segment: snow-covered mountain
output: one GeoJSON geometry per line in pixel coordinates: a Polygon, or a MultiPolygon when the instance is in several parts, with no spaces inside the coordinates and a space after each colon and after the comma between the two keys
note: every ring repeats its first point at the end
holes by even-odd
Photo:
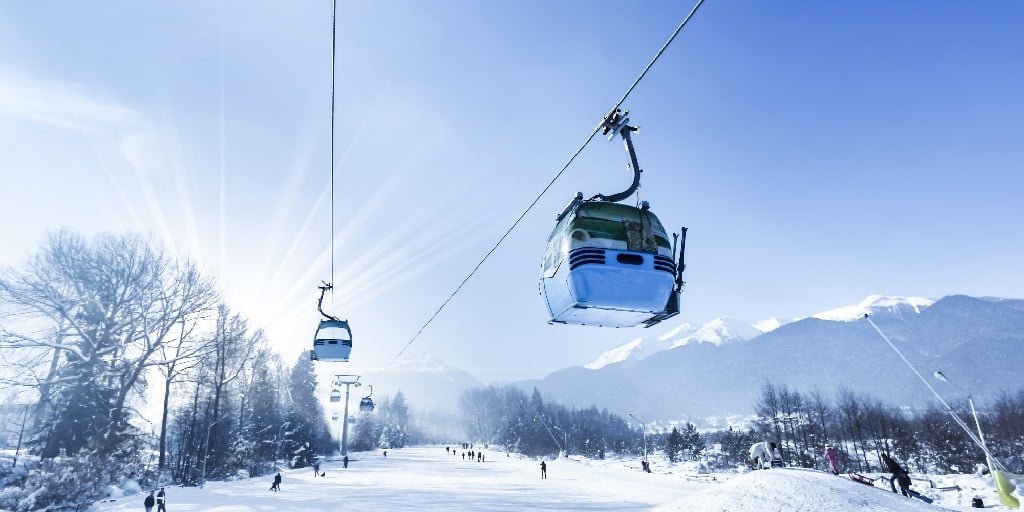
{"type": "MultiPolygon", "coordinates": [[[[854,304],[788,322],[775,321],[759,322],[761,329],[723,316],[696,329],[681,326],[671,335],[638,339],[609,351],[590,364],[556,371],[542,380],[520,383],[529,389],[535,386],[546,396],[570,405],[606,407],[620,415],[630,411],[655,421],[750,412],[760,387],[769,381],[805,391],[817,389],[829,394],[841,388],[868,393],[896,404],[922,407],[931,403],[930,394],[862,318],[865,312],[926,373],[940,369],[976,396],[991,396],[1003,390],[1024,386],[1024,304],[1024,300],[967,297],[948,296],[936,301],[914,297],[872,296],[854,304]]],[[[945,389],[952,399],[957,396],[955,389],[945,389]]]]}
{"type": "Polygon", "coordinates": [[[733,318],[722,316],[698,327],[685,322],[658,336],[646,338],[637,338],[603,353],[583,368],[597,370],[612,364],[629,364],[660,352],[695,343],[709,343],[715,345],[748,340],[779,326],[779,321],[773,318],[774,323],[768,323],[763,329],[733,318]]]}
{"type": "Polygon", "coordinates": [[[588,369],[597,370],[611,364],[626,363],[639,360],[661,351],[671,348],[679,339],[687,337],[696,332],[697,328],[688,323],[683,323],[671,330],[659,336],[651,338],[636,338],[623,345],[614,348],[603,353],[594,360],[583,366],[588,369]]]}
{"type": "Polygon", "coordinates": [[[752,325],[729,317],[719,317],[704,325],[695,332],[673,343],[668,349],[673,349],[695,343],[709,343],[713,345],[721,345],[732,342],[747,341],[763,333],[752,325]]]}
{"type": "Polygon", "coordinates": [[[935,301],[927,298],[874,295],[870,295],[859,303],[855,305],[850,305],[818,313],[811,317],[823,320],[848,322],[860,320],[866,314],[875,315],[881,313],[893,315],[917,315],[924,309],[932,305],[935,301]]]}

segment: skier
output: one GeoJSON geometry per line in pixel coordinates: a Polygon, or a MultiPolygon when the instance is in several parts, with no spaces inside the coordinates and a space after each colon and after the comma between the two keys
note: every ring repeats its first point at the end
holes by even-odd
{"type": "Polygon", "coordinates": [[[387,457],[387,450],[384,450],[383,453],[383,455],[386,459],[387,457]]]}
{"type": "Polygon", "coordinates": [[[278,472],[275,476],[271,487],[269,490],[277,492],[280,491],[280,486],[282,479],[281,474],[278,472]]]}
{"type": "Polygon", "coordinates": [[[483,461],[483,457],[482,453],[477,452],[477,460],[478,462],[482,462],[483,461]]]}
{"type": "Polygon", "coordinates": [[[547,479],[547,472],[546,474],[547,467],[546,462],[542,460],[540,464],[541,472],[541,478],[543,479],[547,479]]]}
{"type": "Polygon", "coordinates": [[[463,460],[465,460],[466,456],[465,452],[461,452],[463,453],[461,455],[463,460]]]}
{"type": "Polygon", "coordinates": [[[486,462],[486,458],[482,453],[481,456],[481,462],[486,462]]]}
{"type": "Polygon", "coordinates": [[[348,466],[349,459],[347,454],[343,456],[343,468],[347,468],[348,466]]]}
{"type": "Polygon", "coordinates": [[[833,472],[834,476],[839,474],[838,463],[838,457],[839,459],[838,451],[833,447],[826,443],[825,450],[823,456],[829,468],[833,472]]]}
{"type": "Polygon", "coordinates": [[[146,512],[151,512],[155,504],[155,500],[153,491],[151,491],[144,501],[144,505],[146,512]]]}
{"type": "Polygon", "coordinates": [[[450,450],[450,449],[447,445],[445,448],[446,450],[446,454],[448,454],[450,450]]]}
{"type": "Polygon", "coordinates": [[[157,506],[157,512],[166,512],[166,498],[165,491],[163,487],[161,487],[158,493],[156,498],[157,506]]]}
{"type": "Polygon", "coordinates": [[[313,462],[314,476],[315,477],[319,476],[320,470],[320,463],[317,461],[313,462]]]}
{"type": "Polygon", "coordinates": [[[882,453],[881,457],[883,461],[892,475],[889,479],[890,485],[893,492],[897,493],[895,482],[899,483],[900,489],[900,494],[907,497],[911,496],[909,489],[911,482],[908,472],[886,453],[882,453]]]}

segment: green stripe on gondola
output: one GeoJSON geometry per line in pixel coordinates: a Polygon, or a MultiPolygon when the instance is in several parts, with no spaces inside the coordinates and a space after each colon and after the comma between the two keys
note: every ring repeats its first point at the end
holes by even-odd
{"type": "MultiPolygon", "coordinates": [[[[626,227],[622,220],[612,220],[589,217],[576,217],[570,224],[569,231],[577,229],[583,229],[593,238],[610,239],[618,241],[626,242],[627,238],[626,227]]],[[[666,248],[671,248],[670,244],[667,238],[660,233],[656,229],[652,229],[656,243],[659,247],[666,248]]],[[[639,219],[631,221],[639,223],[639,219]]]]}

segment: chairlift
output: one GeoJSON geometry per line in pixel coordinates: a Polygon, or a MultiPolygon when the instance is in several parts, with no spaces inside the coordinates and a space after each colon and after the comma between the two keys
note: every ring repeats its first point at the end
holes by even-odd
{"type": "Polygon", "coordinates": [[[311,355],[312,361],[335,362],[348,362],[352,347],[352,335],[348,322],[327,314],[322,310],[322,302],[326,291],[332,289],[332,284],[325,283],[319,287],[321,294],[318,300],[318,310],[324,318],[320,320],[314,337],[313,348],[311,355]]]}
{"type": "Polygon", "coordinates": [[[371,384],[370,389],[370,395],[363,397],[360,401],[359,408],[361,412],[373,412],[375,405],[372,399],[373,388],[371,384]]]}
{"type": "Polygon", "coordinates": [[[629,159],[629,167],[633,172],[633,182],[626,191],[607,196],[600,194],[586,200],[580,192],[556,218],[557,223],[549,238],[542,266],[540,289],[552,323],[615,327],[652,326],[679,313],[679,301],[683,280],[686,227],[670,242],[664,227],[645,201],[634,207],[619,202],[629,197],[639,188],[640,170],[630,136],[637,128],[629,125],[628,113],[616,109],[603,119],[603,131],[610,139],[618,135],[622,137],[629,159]]]}

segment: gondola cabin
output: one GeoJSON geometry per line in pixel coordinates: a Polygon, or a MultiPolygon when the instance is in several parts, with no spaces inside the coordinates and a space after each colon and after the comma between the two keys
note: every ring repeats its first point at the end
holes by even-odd
{"type": "Polygon", "coordinates": [[[350,327],[346,321],[331,319],[325,319],[320,321],[315,334],[313,350],[311,357],[313,361],[335,362],[345,362],[349,361],[352,345],[352,337],[350,327]]]}
{"type": "Polygon", "coordinates": [[[640,207],[605,201],[583,201],[579,195],[557,218],[558,222],[549,238],[543,262],[540,289],[549,312],[550,322],[608,327],[632,327],[644,323],[651,325],[678,313],[678,295],[674,287],[676,271],[672,247],[665,229],[644,202],[640,207]]]}
{"type": "Polygon", "coordinates": [[[360,401],[359,407],[360,411],[365,412],[372,412],[375,407],[373,400],[369,397],[363,397],[360,401]]]}
{"type": "Polygon", "coordinates": [[[330,402],[340,402],[341,400],[341,394],[339,390],[335,389],[330,393],[330,402]]]}

